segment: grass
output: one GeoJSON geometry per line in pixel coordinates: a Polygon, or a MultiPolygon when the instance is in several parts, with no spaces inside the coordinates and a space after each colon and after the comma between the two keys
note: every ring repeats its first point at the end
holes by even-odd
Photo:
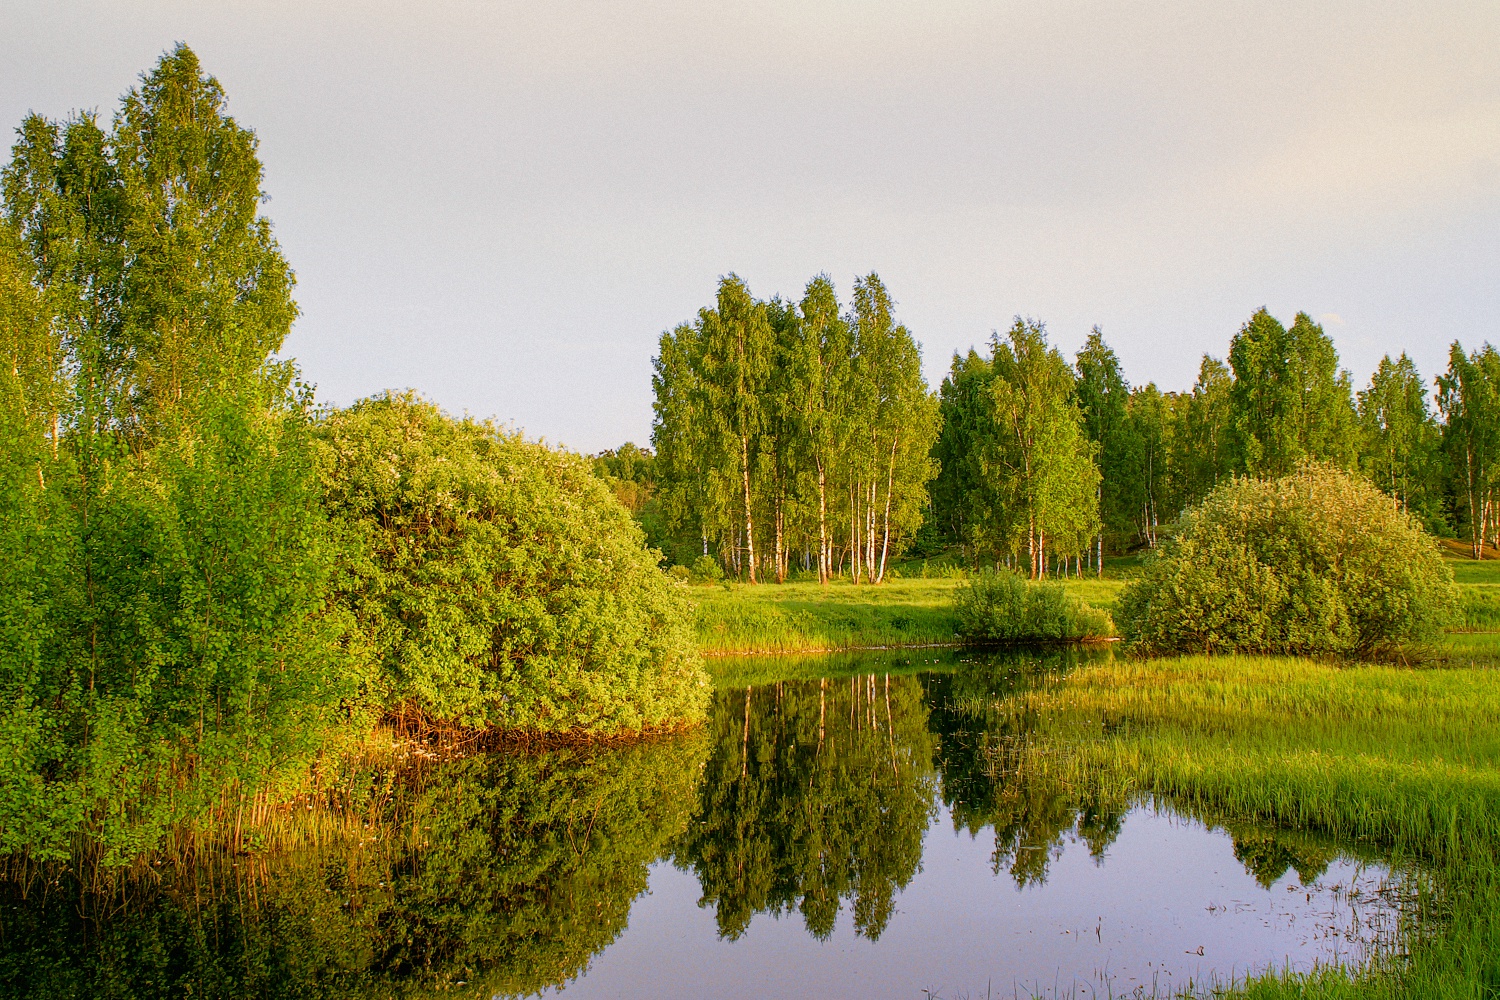
{"type": "Polygon", "coordinates": [[[750,585],[733,584],[690,588],[697,605],[697,629],[700,646],[707,654],[830,651],[862,648],[953,643],[955,621],[952,611],[953,594],[961,579],[892,579],[878,586],[856,586],[840,580],[823,587],[815,582],[750,585]]]}
{"type": "Polygon", "coordinates": [[[1462,621],[1458,629],[1471,632],[1500,631],[1500,559],[1476,560],[1450,551],[1446,560],[1460,589],[1462,621]]]}
{"type": "Polygon", "coordinates": [[[1467,668],[1416,670],[1385,666],[1349,666],[1294,658],[1193,657],[1163,660],[1120,660],[1084,668],[1060,684],[1022,696],[1010,708],[1043,720],[1040,739],[1028,749],[1025,765],[1067,786],[1117,800],[1151,794],[1200,813],[1226,815],[1360,842],[1423,866],[1437,877],[1421,899],[1416,924],[1406,927],[1408,952],[1363,970],[1326,970],[1310,975],[1270,974],[1235,991],[1254,998],[1484,998],[1500,993],[1500,672],[1467,668]]]}
{"type": "MultiPolygon", "coordinates": [[[[895,577],[878,586],[855,586],[841,579],[825,587],[813,582],[749,585],[735,583],[692,586],[690,591],[698,607],[697,630],[700,648],[708,655],[837,651],[955,643],[957,620],[952,607],[955,591],[964,579],[950,562],[897,564],[895,577]]],[[[1457,664],[1468,660],[1500,666],[1500,644],[1462,633],[1500,633],[1500,558],[1476,561],[1450,551],[1447,560],[1460,587],[1463,618],[1455,627],[1447,648],[1436,652],[1437,664],[1457,664]]],[[[1140,564],[1139,556],[1107,558],[1103,576],[1053,577],[1072,596],[1115,615],[1121,589],[1140,564]]]]}
{"type": "MultiPolygon", "coordinates": [[[[878,586],[852,584],[842,579],[825,586],[812,582],[750,585],[735,583],[690,586],[689,591],[697,606],[697,631],[700,647],[706,655],[809,652],[949,644],[957,642],[953,597],[964,576],[947,563],[937,567],[919,562],[896,565],[894,576],[878,586]]],[[[1105,577],[1052,578],[1063,583],[1068,593],[1112,614],[1125,576],[1139,564],[1137,558],[1106,559],[1105,577]]]]}

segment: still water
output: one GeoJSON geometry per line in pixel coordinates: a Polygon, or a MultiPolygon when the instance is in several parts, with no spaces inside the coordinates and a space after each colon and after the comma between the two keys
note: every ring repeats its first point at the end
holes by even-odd
{"type": "Polygon", "coordinates": [[[1066,787],[1028,765],[1036,723],[1017,696],[1058,679],[1095,651],[981,657],[926,651],[723,664],[708,727],[691,735],[619,746],[498,753],[442,761],[352,792],[341,810],[308,818],[308,847],[189,866],[164,865],[86,892],[61,871],[0,884],[0,992],[21,996],[372,996],[761,997],[1149,996],[1210,987],[1270,968],[1361,962],[1395,941],[1404,891],[1376,856],[1306,835],[1178,812],[1167,802],[1107,799],[1088,788],[1066,787]]]}

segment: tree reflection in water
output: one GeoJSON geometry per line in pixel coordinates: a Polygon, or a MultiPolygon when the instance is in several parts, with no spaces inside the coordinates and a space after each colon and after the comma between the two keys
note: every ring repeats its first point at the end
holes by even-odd
{"type": "Polygon", "coordinates": [[[701,735],[604,749],[573,748],[534,753],[496,753],[448,762],[405,775],[370,828],[358,822],[338,841],[265,858],[229,856],[123,874],[85,891],[72,868],[9,879],[0,889],[0,994],[21,997],[389,997],[445,992],[459,983],[483,996],[531,993],[572,979],[624,929],[631,903],[646,885],[648,867],[687,823],[706,748],[701,735]]]}
{"type": "Polygon", "coordinates": [[[712,746],[697,812],[675,849],[677,865],[696,874],[702,888],[701,906],[713,905],[721,937],[738,938],[758,912],[800,912],[809,932],[822,940],[832,932],[844,900],[852,900],[856,932],[875,940],[891,920],[896,892],[907,885],[920,866],[923,838],[934,810],[933,746],[921,684],[915,676],[885,673],[789,682],[719,693],[711,709],[712,746]]]}
{"type": "MultiPolygon", "coordinates": [[[[1108,651],[1056,650],[997,655],[888,653],[783,665],[797,680],[765,681],[765,665],[724,671],[741,683],[716,694],[707,730],[624,745],[490,753],[419,768],[400,776],[356,818],[319,826],[308,813],[305,846],[296,850],[152,864],[85,886],[77,865],[41,870],[15,865],[0,886],[0,994],[21,997],[406,997],[432,994],[521,995],[569,982],[621,933],[653,863],[666,858],[695,875],[722,938],[738,939],[759,913],[798,914],[811,936],[827,940],[847,906],[856,933],[874,942],[894,919],[897,895],[921,869],[924,836],[943,802],[957,830],[994,833],[993,869],[1023,887],[1040,883],[1070,835],[1101,859],[1136,801],[1131,788],[1068,787],[1053,777],[1024,694],[1059,681],[1082,661],[1108,651]]],[[[1193,814],[1232,833],[1236,857],[1266,886],[1294,868],[1306,883],[1342,852],[1315,837],[1238,823],[1233,816],[1193,814]]]]}

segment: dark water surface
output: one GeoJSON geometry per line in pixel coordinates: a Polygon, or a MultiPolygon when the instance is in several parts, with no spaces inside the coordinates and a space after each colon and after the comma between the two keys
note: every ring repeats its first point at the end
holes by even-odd
{"type": "Polygon", "coordinates": [[[969,656],[942,650],[726,663],[705,732],[624,746],[498,753],[441,762],[351,797],[341,812],[306,819],[314,844],[290,853],[226,856],[192,867],[166,864],[87,892],[64,870],[0,882],[0,994],[21,996],[382,997],[561,993],[567,997],[701,997],[1147,996],[1220,983],[1272,968],[1361,962],[1396,938],[1400,889],[1376,857],[1310,836],[1176,813],[1167,803],[1119,802],[1026,776],[1033,719],[1013,699],[1108,650],[969,656]]]}

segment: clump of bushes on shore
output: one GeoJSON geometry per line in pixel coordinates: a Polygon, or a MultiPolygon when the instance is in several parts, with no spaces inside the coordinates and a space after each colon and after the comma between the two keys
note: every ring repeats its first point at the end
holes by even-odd
{"type": "Polygon", "coordinates": [[[1008,569],[977,574],[958,590],[955,600],[955,611],[958,619],[957,634],[968,642],[1076,641],[1109,637],[1114,634],[1114,624],[1109,613],[1068,594],[1062,584],[1026,580],[1008,569]]]}
{"type": "Polygon", "coordinates": [[[640,729],[703,717],[708,685],[694,650],[691,607],[662,574],[626,510],[585,462],[485,424],[452,420],[413,398],[378,399],[320,417],[292,362],[275,358],[297,314],[291,270],[258,207],[263,199],[255,135],[228,115],[224,91],[180,45],[126,94],[108,131],[92,113],[59,122],[28,115],[0,177],[0,692],[0,853],[61,860],[82,847],[103,865],[123,864],[185,828],[297,795],[388,712],[410,707],[442,723],[539,731],[640,729]]]}
{"type": "Polygon", "coordinates": [[[352,527],[357,555],[343,593],[378,660],[376,697],[387,707],[409,708],[446,723],[543,732],[637,730],[697,721],[706,709],[708,684],[696,650],[690,599],[659,570],[638,525],[582,457],[546,448],[487,422],[450,418],[433,405],[409,395],[375,397],[326,415],[319,428],[327,508],[334,518],[352,527]]]}
{"type": "Polygon", "coordinates": [[[1327,466],[1309,465],[1289,476],[1272,481],[1241,478],[1220,486],[1184,515],[1180,531],[1149,561],[1142,576],[1126,587],[1119,600],[1122,630],[1133,651],[1151,654],[1191,652],[1255,652],[1309,655],[1373,656],[1413,650],[1437,637],[1459,607],[1451,572],[1419,522],[1367,481],[1327,466]]]}

